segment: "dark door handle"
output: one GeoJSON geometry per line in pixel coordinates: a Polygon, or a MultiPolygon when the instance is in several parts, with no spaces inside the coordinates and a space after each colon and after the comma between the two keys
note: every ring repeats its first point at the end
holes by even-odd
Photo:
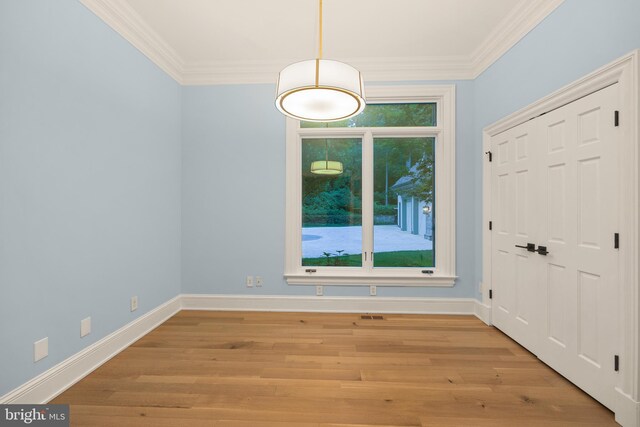
{"type": "Polygon", "coordinates": [[[545,246],[539,246],[537,250],[534,251],[539,253],[538,254],[546,256],[546,255],[550,253],[547,251],[547,247],[545,246]]]}
{"type": "Polygon", "coordinates": [[[527,249],[527,251],[532,252],[536,252],[535,245],[534,243],[527,243],[527,245],[525,246],[519,245],[515,245],[515,247],[527,249]]]}

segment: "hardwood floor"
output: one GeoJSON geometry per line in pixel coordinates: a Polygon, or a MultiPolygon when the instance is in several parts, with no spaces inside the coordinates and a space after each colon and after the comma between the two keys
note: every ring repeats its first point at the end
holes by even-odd
{"type": "Polygon", "coordinates": [[[615,426],[613,414],[499,331],[470,316],[418,315],[384,315],[382,319],[364,319],[358,314],[233,312],[182,311],[65,392],[51,403],[71,403],[71,423],[80,426],[288,426],[292,427],[329,426],[615,426]]]}

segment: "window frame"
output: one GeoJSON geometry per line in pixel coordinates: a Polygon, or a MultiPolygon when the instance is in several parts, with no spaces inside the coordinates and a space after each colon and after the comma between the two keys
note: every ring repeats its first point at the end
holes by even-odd
{"type": "Polygon", "coordinates": [[[304,128],[300,128],[300,121],[286,118],[286,198],[285,221],[285,264],[284,277],[289,285],[400,286],[429,286],[452,287],[457,277],[455,270],[455,218],[455,85],[399,85],[395,86],[373,86],[367,88],[367,101],[373,104],[431,102],[436,103],[436,126],[412,127],[304,128]],[[373,251],[373,223],[364,219],[373,217],[373,193],[366,188],[373,188],[373,139],[385,137],[436,137],[435,162],[435,237],[434,244],[436,264],[434,268],[407,267],[375,268],[371,265],[359,267],[314,267],[302,266],[302,212],[301,139],[318,138],[344,138],[362,138],[363,161],[362,180],[363,251],[373,251]],[[425,274],[422,270],[432,270],[433,274],[425,274]]]}

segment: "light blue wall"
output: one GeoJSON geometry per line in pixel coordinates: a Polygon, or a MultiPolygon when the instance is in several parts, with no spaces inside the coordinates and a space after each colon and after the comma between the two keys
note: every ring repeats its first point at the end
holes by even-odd
{"type": "Polygon", "coordinates": [[[483,127],[549,94],[640,46],[640,0],[567,0],[556,10],[475,80],[476,92],[476,114],[478,127],[483,127]]]}
{"type": "MultiPolygon", "coordinates": [[[[561,6],[475,80],[476,102],[475,110],[474,151],[478,159],[482,159],[482,129],[501,118],[518,110],[612,61],[640,47],[640,0],[566,0],[561,6]]],[[[482,205],[482,164],[479,160],[476,164],[474,188],[476,199],[475,204],[479,212],[482,205]]],[[[482,223],[479,216],[473,229],[477,232],[475,252],[479,259],[482,253],[481,244],[482,223]]],[[[483,266],[478,259],[476,277],[480,280],[483,266]]]]}
{"type": "MultiPolygon", "coordinates": [[[[223,294],[313,295],[313,288],[287,286],[284,281],[284,120],[273,106],[273,85],[248,85],[181,88],[76,0],[1,0],[0,5],[0,343],[0,396],[181,292],[223,294]],[[33,342],[48,335],[50,357],[33,364],[33,342]],[[93,319],[93,334],[79,339],[79,321],[88,315],[93,319]],[[244,284],[245,275],[262,275],[265,287],[247,289],[244,284]],[[140,309],[132,315],[127,308],[130,295],[140,297],[140,309]]],[[[473,297],[481,276],[481,214],[482,128],[631,50],[640,47],[640,0],[568,0],[476,80],[457,83],[457,135],[456,174],[458,283],[451,289],[380,288],[379,296],[424,296],[473,297]]],[[[327,295],[368,295],[366,287],[325,288],[327,295]]]]}
{"type": "MultiPolygon", "coordinates": [[[[298,295],[315,295],[314,287],[288,286],[283,279],[284,263],[285,163],[285,120],[273,104],[275,89],[274,85],[238,85],[234,86],[183,87],[183,135],[183,212],[183,274],[182,289],[184,293],[298,295]],[[265,279],[263,288],[245,288],[246,275],[260,275],[265,279]]],[[[464,297],[474,295],[473,279],[477,257],[474,251],[474,178],[473,173],[475,160],[470,154],[473,150],[473,121],[474,95],[472,81],[456,82],[457,104],[457,268],[460,278],[454,288],[379,288],[379,296],[424,296],[464,297]]],[[[367,287],[325,287],[325,295],[368,295],[367,287]]]]}
{"type": "Polygon", "coordinates": [[[180,88],[177,84],[76,0],[1,0],[0,5],[0,396],[178,294],[180,290],[180,88]],[[33,363],[33,341],[49,336],[49,356],[38,363],[33,363]],[[91,315],[94,331],[82,340],[79,336],[80,320],[91,315]],[[134,314],[129,311],[129,297],[138,295],[140,308],[134,314]]]}
{"type": "MultiPolygon", "coordinates": [[[[313,288],[287,286],[282,279],[284,248],[284,121],[272,106],[273,86],[188,87],[183,90],[183,292],[194,293],[313,295],[313,288]],[[266,285],[261,289],[247,289],[244,285],[245,275],[263,275],[266,285]],[[241,111],[248,106],[251,112],[245,114],[241,111]],[[260,118],[254,127],[254,117],[260,118]]],[[[457,268],[460,278],[454,289],[417,289],[381,288],[378,295],[395,296],[479,296],[477,285],[482,278],[482,128],[640,46],[640,0],[566,0],[561,6],[485,72],[474,81],[456,82],[457,86],[457,268]]],[[[367,288],[324,288],[327,295],[367,295],[367,288]]]]}

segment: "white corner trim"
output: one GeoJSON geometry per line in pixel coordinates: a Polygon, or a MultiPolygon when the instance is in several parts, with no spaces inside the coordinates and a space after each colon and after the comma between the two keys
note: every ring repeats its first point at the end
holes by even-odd
{"type": "Polygon", "coordinates": [[[80,0],[81,3],[129,42],[181,85],[183,81],[184,62],[173,48],[149,26],[139,14],[124,0],[80,0]]]}
{"type": "Polygon", "coordinates": [[[475,316],[482,320],[486,324],[490,326],[492,325],[491,318],[491,305],[484,304],[483,302],[474,299],[474,312],[475,316]]]}
{"type": "Polygon", "coordinates": [[[540,23],[559,6],[565,1],[563,0],[531,0],[522,2],[520,6],[513,9],[494,29],[478,48],[470,55],[471,79],[475,79],[540,23]]]}
{"type": "Polygon", "coordinates": [[[419,298],[363,297],[289,296],[284,295],[264,296],[188,294],[182,294],[182,308],[186,310],[243,311],[294,312],[360,313],[367,313],[426,314],[456,314],[475,315],[474,300],[462,298],[419,298]]]}
{"type": "MultiPolygon", "coordinates": [[[[519,3],[496,27],[475,51],[468,55],[420,57],[352,58],[333,58],[346,62],[359,69],[367,82],[426,80],[470,80],[477,77],[560,5],[565,0],[526,0],[519,3]]],[[[125,0],[79,0],[84,5],[180,84],[185,85],[209,85],[274,83],[280,70],[289,63],[279,61],[237,61],[185,62],[175,50],[154,30],[145,21],[125,0]]]]}
{"type": "Polygon", "coordinates": [[[621,426],[628,427],[640,426],[640,402],[634,400],[627,394],[616,388],[617,396],[617,404],[615,410],[615,421],[621,425],[621,426]]]}
{"type": "Polygon", "coordinates": [[[21,403],[40,404],[48,402],[109,360],[137,340],[168,319],[180,310],[180,296],[177,296],[145,314],[65,360],[0,398],[0,404],[12,404],[21,403]]]}

